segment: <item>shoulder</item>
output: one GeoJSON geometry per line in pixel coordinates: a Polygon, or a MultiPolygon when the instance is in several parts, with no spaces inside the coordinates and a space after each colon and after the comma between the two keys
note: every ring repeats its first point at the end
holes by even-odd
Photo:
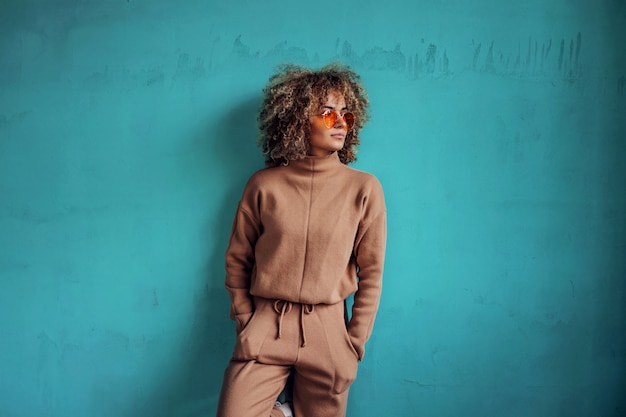
{"type": "Polygon", "coordinates": [[[376,176],[370,173],[353,168],[354,167],[345,166],[344,170],[352,183],[358,186],[365,191],[375,194],[380,194],[382,197],[383,191],[382,185],[376,176]]]}
{"type": "Polygon", "coordinates": [[[356,187],[356,202],[361,208],[364,222],[369,222],[386,212],[386,207],[383,189],[381,184],[377,177],[370,173],[346,166],[345,172],[349,176],[348,180],[350,181],[351,186],[356,187]]]}
{"type": "Polygon", "coordinates": [[[244,189],[244,193],[257,192],[270,185],[276,181],[280,179],[279,167],[268,167],[259,170],[252,174],[248,180],[244,189]]]}
{"type": "Polygon", "coordinates": [[[244,187],[239,204],[240,209],[248,213],[258,213],[260,201],[268,188],[270,189],[275,180],[272,178],[276,178],[275,171],[277,169],[273,168],[264,168],[257,171],[250,176],[244,187]]]}

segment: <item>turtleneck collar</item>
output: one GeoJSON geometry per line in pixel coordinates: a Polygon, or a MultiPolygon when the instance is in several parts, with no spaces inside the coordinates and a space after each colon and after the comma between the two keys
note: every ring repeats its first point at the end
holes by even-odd
{"type": "Polygon", "coordinates": [[[337,152],[333,152],[327,156],[308,156],[302,159],[290,161],[287,167],[290,167],[300,173],[307,173],[322,174],[336,170],[343,165],[340,160],[337,152]]]}

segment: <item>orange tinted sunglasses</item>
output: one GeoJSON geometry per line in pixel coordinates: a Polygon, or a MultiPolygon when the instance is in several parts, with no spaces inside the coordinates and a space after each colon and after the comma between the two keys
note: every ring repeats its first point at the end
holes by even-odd
{"type": "Polygon", "coordinates": [[[353,113],[349,112],[340,113],[333,110],[327,109],[319,116],[323,119],[325,127],[329,129],[333,128],[336,124],[340,116],[345,123],[346,129],[347,130],[351,129],[355,123],[355,117],[353,113]]]}

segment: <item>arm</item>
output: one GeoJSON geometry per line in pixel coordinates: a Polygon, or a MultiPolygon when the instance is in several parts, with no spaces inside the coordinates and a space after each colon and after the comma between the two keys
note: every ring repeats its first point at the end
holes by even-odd
{"type": "Polygon", "coordinates": [[[369,201],[370,206],[366,208],[364,219],[358,231],[354,250],[359,280],[358,289],[354,297],[354,303],[352,309],[352,317],[348,326],[348,333],[361,361],[364,355],[364,346],[371,334],[379,304],[382,288],[382,279],[386,242],[386,212],[382,190],[378,184],[377,192],[370,196],[369,201]]]}
{"type": "Polygon", "coordinates": [[[254,307],[250,293],[251,278],[255,262],[254,255],[254,248],[260,232],[260,222],[243,208],[243,202],[240,202],[233,223],[228,247],[226,253],[226,273],[225,286],[229,294],[231,302],[230,317],[236,321],[236,329],[239,333],[248,322],[254,312],[254,307]]]}

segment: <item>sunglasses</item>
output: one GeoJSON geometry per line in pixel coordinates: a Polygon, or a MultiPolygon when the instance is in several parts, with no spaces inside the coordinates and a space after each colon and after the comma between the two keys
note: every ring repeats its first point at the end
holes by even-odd
{"type": "Polygon", "coordinates": [[[354,126],[355,122],[355,117],[353,113],[349,112],[341,113],[328,109],[326,109],[320,116],[323,120],[326,128],[330,129],[334,127],[341,116],[345,124],[345,129],[348,130],[354,126]]]}

